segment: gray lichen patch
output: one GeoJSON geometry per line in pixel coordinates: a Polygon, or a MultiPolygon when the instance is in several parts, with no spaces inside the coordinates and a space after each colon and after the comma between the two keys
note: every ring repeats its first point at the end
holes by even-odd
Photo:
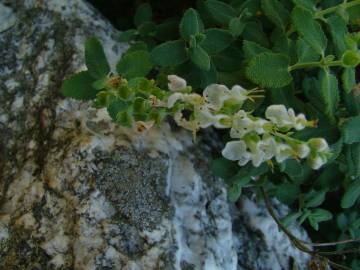
{"type": "Polygon", "coordinates": [[[166,155],[161,155],[156,158],[150,158],[146,152],[139,152],[126,147],[121,147],[107,155],[99,156],[97,163],[98,170],[96,178],[96,186],[106,197],[117,211],[120,217],[141,230],[151,230],[165,217],[169,214],[169,201],[165,194],[166,178],[167,168],[166,155]]]}

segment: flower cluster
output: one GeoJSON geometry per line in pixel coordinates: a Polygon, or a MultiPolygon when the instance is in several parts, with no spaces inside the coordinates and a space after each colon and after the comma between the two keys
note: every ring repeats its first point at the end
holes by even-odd
{"type": "Polygon", "coordinates": [[[181,109],[175,113],[174,118],[178,125],[196,132],[200,128],[205,128],[212,126],[219,128],[230,128],[230,138],[237,139],[228,142],[222,152],[222,155],[229,160],[237,161],[241,167],[251,161],[254,166],[258,167],[264,162],[269,162],[274,158],[279,164],[289,158],[302,159],[307,159],[308,164],[314,169],[318,169],[328,160],[330,153],[328,144],[323,138],[313,138],[306,142],[297,140],[288,135],[291,130],[301,130],[306,127],[315,125],[315,121],[308,121],[303,113],[296,115],[293,109],[288,109],[283,105],[272,105],[267,108],[265,112],[265,118],[255,117],[241,108],[244,103],[247,99],[251,99],[251,95],[254,90],[247,90],[237,85],[229,89],[225,85],[213,84],[204,89],[202,96],[194,93],[187,93],[187,85],[185,80],[175,75],[170,75],[168,87],[173,92],[167,97],[166,106],[171,109],[178,103],[184,103],[190,106],[193,113],[189,120],[184,118],[181,109]]]}

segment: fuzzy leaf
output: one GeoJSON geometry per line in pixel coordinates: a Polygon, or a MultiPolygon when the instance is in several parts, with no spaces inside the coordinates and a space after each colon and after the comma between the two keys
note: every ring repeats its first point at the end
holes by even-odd
{"type": "Polygon", "coordinates": [[[343,71],[341,78],[342,80],[343,87],[346,93],[350,93],[353,88],[355,87],[356,83],[355,73],[355,69],[351,68],[345,68],[343,71]]]}
{"type": "Polygon", "coordinates": [[[349,185],[344,194],[341,200],[341,207],[344,208],[348,208],[352,207],[360,196],[360,180],[358,179],[353,182],[353,183],[349,185]]]}
{"type": "Polygon", "coordinates": [[[88,71],[83,71],[73,75],[68,79],[64,81],[61,90],[61,92],[64,96],[69,97],[80,100],[90,100],[95,98],[98,91],[92,87],[93,81],[94,83],[94,78],[92,77],[88,71]]]}
{"type": "Polygon", "coordinates": [[[207,71],[210,69],[210,58],[209,56],[203,48],[199,46],[197,46],[195,47],[190,49],[189,52],[190,57],[191,61],[201,69],[207,71]]]}
{"type": "Polygon", "coordinates": [[[335,118],[335,112],[337,111],[338,101],[339,103],[338,83],[337,78],[332,74],[328,71],[324,70],[321,70],[319,76],[319,87],[320,93],[324,106],[323,110],[325,114],[329,117],[329,119],[333,121],[335,118]]]}
{"type": "Polygon", "coordinates": [[[248,78],[255,83],[265,87],[279,88],[287,85],[292,82],[292,78],[288,71],[288,66],[289,60],[286,55],[270,53],[261,53],[252,59],[247,67],[246,74],[248,78]]]}
{"type": "Polygon", "coordinates": [[[268,19],[278,27],[285,31],[286,25],[288,24],[290,16],[289,12],[287,11],[280,1],[276,0],[262,0],[261,3],[261,7],[264,12],[264,13],[268,19]]]}
{"type": "Polygon", "coordinates": [[[203,23],[198,13],[195,9],[191,8],[184,13],[184,14],[181,20],[180,25],[180,34],[182,38],[188,41],[192,35],[195,35],[204,31],[204,27],[203,23]]]}
{"type": "Polygon", "coordinates": [[[299,63],[303,62],[307,62],[318,61],[319,57],[319,55],[314,51],[310,45],[301,38],[299,38],[296,43],[297,58],[299,63]]]}
{"type": "Polygon", "coordinates": [[[135,29],[131,29],[124,31],[119,34],[119,41],[122,42],[128,42],[134,40],[137,34],[137,30],[135,29]]]}
{"type": "Polygon", "coordinates": [[[318,54],[323,55],[325,50],[327,46],[327,40],[325,35],[320,25],[313,17],[311,12],[301,7],[297,6],[293,10],[291,15],[292,21],[296,30],[300,33],[303,38],[318,54]]]}
{"type": "Polygon", "coordinates": [[[150,55],[147,51],[133,51],[135,52],[128,53],[123,56],[118,63],[116,69],[117,67],[117,72],[126,78],[129,79],[136,77],[142,77],[147,75],[152,68],[152,64],[151,60],[150,55]]]}
{"type": "Polygon", "coordinates": [[[96,79],[100,79],[107,75],[110,71],[110,67],[108,63],[102,46],[99,40],[94,37],[87,39],[85,45],[85,61],[90,75],[96,79]]]}
{"type": "Polygon", "coordinates": [[[245,56],[245,58],[249,60],[261,53],[267,52],[269,53],[272,51],[254,42],[250,41],[244,40],[243,45],[243,49],[245,56]]]}
{"type": "Polygon", "coordinates": [[[346,22],[337,14],[335,14],[327,18],[327,23],[329,26],[330,32],[332,37],[333,43],[336,49],[336,55],[340,58],[345,50],[346,50],[345,37],[346,32],[347,34],[347,27],[346,22]]]}
{"type": "Polygon", "coordinates": [[[177,40],[175,41],[169,41],[161,44],[154,48],[151,53],[151,56],[154,63],[161,66],[177,66],[187,61],[188,60],[188,56],[185,47],[185,42],[181,40],[177,40]]]}
{"type": "Polygon", "coordinates": [[[352,117],[346,121],[342,127],[343,137],[344,142],[348,144],[351,144],[356,142],[360,142],[360,116],[355,116],[357,117],[352,117]]]}
{"type": "Polygon", "coordinates": [[[135,13],[134,18],[134,24],[137,26],[139,26],[145,22],[148,22],[152,20],[152,11],[151,7],[149,3],[144,3],[140,5],[139,5],[135,13]]]}
{"type": "Polygon", "coordinates": [[[347,173],[350,177],[359,178],[360,176],[360,143],[354,143],[350,145],[345,145],[345,153],[347,169],[347,173]]]}
{"type": "Polygon", "coordinates": [[[234,37],[236,37],[240,36],[244,29],[246,24],[244,23],[246,22],[241,21],[241,19],[237,17],[233,18],[232,18],[229,23],[229,30],[234,37]]]}
{"type": "Polygon", "coordinates": [[[237,13],[235,9],[229,5],[221,1],[213,0],[209,0],[205,2],[205,4],[208,10],[214,19],[219,23],[224,25],[228,25],[230,21],[233,17],[237,16],[237,13]]]}
{"type": "Polygon", "coordinates": [[[200,44],[203,49],[208,53],[211,54],[215,54],[220,52],[227,48],[229,46],[230,46],[233,40],[233,36],[231,35],[229,31],[224,30],[216,28],[210,28],[212,29],[207,29],[205,32],[205,38],[200,44]]]}

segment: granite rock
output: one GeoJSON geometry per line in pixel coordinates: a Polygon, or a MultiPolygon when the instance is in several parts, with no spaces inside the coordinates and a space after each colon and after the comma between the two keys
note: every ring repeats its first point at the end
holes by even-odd
{"type": "MultiPolygon", "coordinates": [[[[172,130],[169,124],[141,133],[115,126],[105,111],[92,109],[88,103],[62,98],[59,92],[62,81],[74,72],[84,69],[83,44],[86,38],[94,35],[101,39],[112,67],[128,46],[115,41],[118,33],[93,7],[81,0],[2,0],[0,4],[0,222],[0,269],[185,269],[257,269],[290,269],[290,260],[296,261],[300,269],[306,269],[306,263],[309,258],[291,246],[289,240],[280,232],[261,204],[256,203],[252,196],[244,196],[237,208],[228,202],[225,187],[221,180],[212,176],[209,168],[212,144],[205,134],[194,145],[190,134],[184,131],[172,130]]],[[[285,215],[288,209],[274,201],[279,215],[285,215]]],[[[306,233],[295,226],[293,232],[303,239],[307,239],[306,233]]]]}

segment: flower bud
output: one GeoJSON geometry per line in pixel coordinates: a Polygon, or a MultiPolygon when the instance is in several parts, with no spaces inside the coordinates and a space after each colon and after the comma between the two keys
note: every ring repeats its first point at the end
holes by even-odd
{"type": "Polygon", "coordinates": [[[313,138],[308,140],[308,144],[310,147],[311,148],[319,152],[329,151],[329,147],[325,139],[321,138],[313,138]]]}

